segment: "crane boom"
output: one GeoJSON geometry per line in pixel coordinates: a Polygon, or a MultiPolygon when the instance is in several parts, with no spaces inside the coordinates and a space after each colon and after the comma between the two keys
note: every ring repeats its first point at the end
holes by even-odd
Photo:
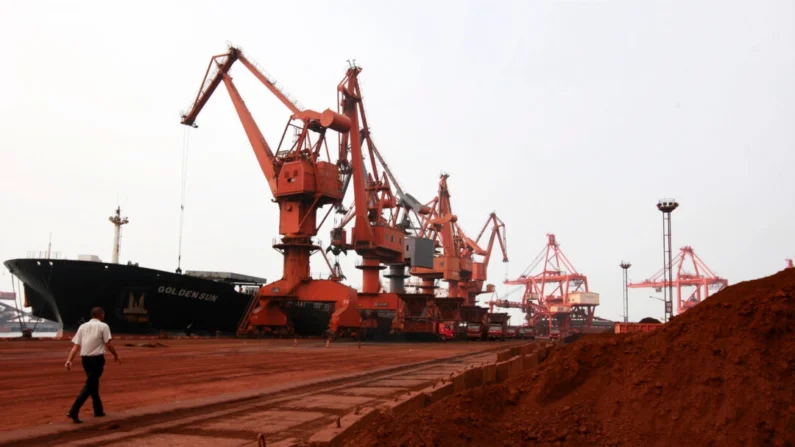
{"type": "Polygon", "coordinates": [[[254,151],[259,164],[267,180],[272,193],[275,197],[277,193],[276,170],[273,162],[274,158],[273,152],[264,137],[249,110],[228,74],[222,73],[224,83],[232,99],[233,104],[240,119],[247,137],[254,151]]]}
{"type": "Polygon", "coordinates": [[[349,169],[346,158],[332,162],[325,140],[328,128],[346,137],[352,124],[348,118],[328,109],[321,114],[311,110],[304,110],[255,64],[246,58],[238,48],[230,47],[227,53],[212,57],[200,89],[189,111],[182,115],[181,124],[196,127],[195,120],[221,82],[225,85],[241,123],[271,190],[275,202],[279,208],[279,233],[282,237],[273,241],[273,247],[283,255],[283,273],[280,279],[261,288],[258,293],[258,305],[247,317],[247,326],[278,333],[291,333],[296,327],[287,304],[296,301],[332,303],[334,310],[326,330],[333,334],[346,334],[360,325],[356,291],[340,283],[342,276],[337,264],[333,266],[325,259],[332,271],[331,280],[313,280],[310,273],[310,255],[323,248],[313,240],[325,218],[317,225],[319,209],[326,205],[339,207],[344,196],[343,180],[349,169]],[[238,59],[254,76],[290,110],[291,114],[276,150],[269,145],[228,72],[238,59]],[[291,143],[283,138],[291,128],[296,128],[296,137],[291,143]],[[325,147],[328,160],[321,160],[321,152],[325,147]]]}
{"type": "Polygon", "coordinates": [[[265,73],[258,65],[247,58],[239,48],[230,46],[227,53],[213,56],[209,64],[201,87],[189,111],[182,115],[182,124],[197,127],[195,122],[199,114],[222,80],[224,75],[228,73],[234,63],[238,60],[292,112],[295,118],[304,110],[295,100],[290,99],[288,94],[278,87],[276,81],[265,73]]]}
{"type": "Polygon", "coordinates": [[[229,52],[212,57],[199,92],[189,110],[182,115],[181,124],[196,127],[195,121],[221,82],[225,84],[242,125],[272,192],[275,198],[279,195],[280,186],[277,177],[283,164],[287,161],[296,159],[290,155],[304,152],[304,158],[310,158],[313,165],[317,162],[317,156],[324,141],[326,127],[340,132],[347,133],[349,124],[345,118],[328,109],[326,115],[328,120],[325,125],[321,123],[322,114],[311,110],[305,110],[278,86],[259,66],[248,59],[239,48],[229,46],[229,52]],[[292,112],[290,119],[303,121],[298,141],[288,150],[274,152],[261,132],[245,102],[233,82],[229,72],[233,64],[238,60],[272,93],[292,112]],[[317,132],[322,136],[314,146],[307,134],[308,129],[317,132]]]}
{"type": "Polygon", "coordinates": [[[231,67],[237,59],[240,53],[233,48],[227,53],[213,56],[210,61],[200,88],[195,99],[188,112],[182,114],[181,124],[193,127],[199,127],[194,123],[197,117],[222,80],[222,74],[228,72],[231,67]],[[216,70],[213,72],[214,66],[216,70]]]}
{"type": "Polygon", "coordinates": [[[489,218],[479,234],[475,242],[477,243],[483,235],[487,227],[489,222],[493,223],[492,231],[490,236],[488,245],[483,262],[484,266],[487,267],[489,263],[495,238],[497,240],[502,252],[503,256],[502,262],[508,262],[507,247],[507,241],[505,225],[502,220],[497,217],[496,213],[492,212],[489,217],[489,218]]]}

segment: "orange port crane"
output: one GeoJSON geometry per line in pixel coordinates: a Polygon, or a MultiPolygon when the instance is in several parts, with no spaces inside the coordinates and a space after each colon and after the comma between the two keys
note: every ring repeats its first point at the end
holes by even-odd
{"type": "Polygon", "coordinates": [[[495,240],[499,243],[503,256],[503,263],[508,261],[506,249],[505,224],[492,212],[475,240],[468,237],[460,227],[457,216],[452,212],[451,196],[447,181],[449,174],[443,174],[440,178],[437,196],[426,205],[432,212],[423,216],[419,236],[429,236],[435,243],[435,247],[441,251],[434,256],[434,264],[432,268],[413,267],[410,274],[421,279],[420,289],[423,293],[434,294],[436,280],[446,281],[448,285],[446,297],[436,299],[443,320],[452,321],[463,321],[475,323],[483,322],[487,309],[477,306],[477,295],[494,289],[493,284],[484,292],[483,285],[487,277],[487,270],[495,240]],[[490,223],[492,227],[487,248],[483,249],[479,244],[490,223]],[[482,260],[475,260],[474,255],[481,256],[482,260]]]}
{"type": "Polygon", "coordinates": [[[340,155],[350,151],[350,162],[354,195],[354,206],[340,225],[332,230],[332,244],[337,251],[354,250],[363,259],[357,266],[362,272],[362,289],[358,296],[358,306],[365,319],[362,323],[363,327],[372,327],[377,319],[394,321],[389,331],[398,332],[425,332],[436,312],[428,308],[428,300],[433,301],[433,296],[417,296],[405,293],[404,284],[406,266],[432,265],[432,241],[409,235],[408,212],[428,213],[423,207],[404,193],[399,203],[392,190],[396,183],[371,138],[358,78],[362,68],[352,63],[338,87],[338,113],[325,115],[330,123],[339,116],[345,117],[350,124],[350,132],[340,134],[340,155]],[[380,281],[380,271],[389,265],[390,291],[383,293],[380,281]],[[349,240],[344,227],[351,219],[354,223],[349,240]],[[368,172],[364,159],[366,146],[370,167],[368,172]],[[385,172],[380,175],[376,160],[380,160],[385,172]],[[384,216],[386,212],[391,212],[391,217],[384,216]]]}
{"type": "Polygon", "coordinates": [[[458,284],[467,300],[467,305],[476,305],[477,295],[484,293],[490,293],[494,291],[494,285],[490,283],[484,291],[483,286],[487,278],[487,272],[495,239],[498,243],[501,250],[503,263],[508,263],[506,230],[504,222],[497,217],[496,213],[492,212],[474,241],[468,238],[458,226],[456,226],[466,242],[466,249],[462,255],[466,257],[470,257],[475,254],[483,257],[480,261],[474,260],[473,265],[472,275],[470,279],[458,284]],[[489,233],[489,240],[485,249],[481,248],[479,243],[491,223],[491,230],[489,233]]]}
{"type": "Polygon", "coordinates": [[[321,249],[313,239],[328,214],[318,224],[317,211],[325,205],[340,206],[344,193],[345,176],[350,172],[347,155],[339,152],[337,162],[332,162],[326,142],[326,134],[329,129],[345,135],[351,130],[352,120],[329,109],[321,113],[310,110],[303,110],[282,91],[271,78],[245,56],[239,48],[230,47],[228,52],[212,57],[199,91],[191,107],[182,117],[181,124],[196,127],[195,120],[221,81],[226,88],[280,212],[279,227],[281,238],[274,240],[273,247],[283,255],[283,277],[259,289],[257,306],[250,313],[248,327],[270,333],[317,332],[316,318],[306,318],[307,302],[326,303],[334,306],[326,331],[338,335],[347,334],[357,329],[361,321],[356,308],[357,300],[356,291],[336,280],[313,280],[310,275],[310,255],[321,249]],[[231,66],[239,60],[258,80],[290,110],[291,114],[275,153],[265,139],[229,74],[231,66]],[[296,129],[297,138],[291,144],[284,137],[290,128],[296,129]]]}
{"type": "Polygon", "coordinates": [[[665,270],[661,269],[650,278],[638,283],[629,282],[627,288],[654,288],[658,293],[665,287],[672,286],[676,288],[677,295],[676,310],[677,314],[681,314],[709,297],[710,293],[715,293],[728,286],[728,280],[714,274],[710,268],[696,255],[692,247],[686,246],[681,248],[679,253],[672,260],[671,264],[676,272],[676,276],[672,282],[666,280],[664,276],[665,270]],[[682,292],[682,287],[696,287],[689,296],[684,296],[682,292]]]}
{"type": "Polygon", "coordinates": [[[511,302],[507,300],[491,300],[489,304],[490,308],[496,307],[519,308],[526,313],[527,324],[534,327],[537,321],[546,322],[550,336],[564,336],[569,333],[573,322],[578,327],[590,327],[594,317],[595,308],[599,303],[599,295],[589,291],[587,277],[577,271],[561,250],[554,234],[547,234],[548,242],[535,259],[517,279],[504,281],[505,285],[520,285],[525,287],[521,303],[511,302]]]}

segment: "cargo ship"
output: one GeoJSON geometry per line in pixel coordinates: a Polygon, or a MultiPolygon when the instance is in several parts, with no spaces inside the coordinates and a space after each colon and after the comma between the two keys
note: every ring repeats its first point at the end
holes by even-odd
{"type": "Polygon", "coordinates": [[[128,222],[118,207],[110,220],[114,225],[114,247],[112,262],[107,263],[92,255],[80,255],[77,260],[52,258],[49,248],[44,256],[7,260],[3,265],[23,283],[25,307],[31,307],[33,316],[57,322],[63,332],[74,332],[81,323],[90,319],[91,308],[99,306],[105,310],[105,320],[116,334],[158,334],[162,332],[190,335],[214,335],[219,331],[226,334],[235,334],[255,304],[257,290],[266,283],[266,279],[228,272],[184,271],[170,272],[142,267],[132,263],[118,264],[121,226],[128,222]]]}

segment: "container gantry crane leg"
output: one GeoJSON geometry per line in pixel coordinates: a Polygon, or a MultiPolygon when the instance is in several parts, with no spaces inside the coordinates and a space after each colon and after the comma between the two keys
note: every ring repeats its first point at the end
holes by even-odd
{"type": "Polygon", "coordinates": [[[328,129],[347,135],[352,125],[348,118],[328,109],[323,114],[310,110],[303,110],[293,101],[255,64],[248,59],[239,48],[230,47],[228,52],[213,57],[207,69],[201,88],[188,112],[183,115],[181,124],[196,127],[195,120],[219,84],[223,82],[229,95],[280,212],[279,227],[280,239],[274,240],[273,247],[283,255],[283,277],[259,289],[259,303],[250,316],[248,327],[275,334],[288,334],[294,332],[315,333],[323,330],[336,336],[349,334],[358,330],[360,319],[356,308],[357,298],[355,290],[334,280],[312,280],[310,273],[310,255],[321,248],[312,240],[325,219],[317,224],[317,211],[325,205],[339,206],[344,196],[344,182],[340,174],[347,169],[347,154],[341,154],[336,163],[331,161],[325,139],[328,129]],[[236,61],[240,62],[293,113],[285,128],[285,135],[291,127],[297,129],[298,138],[292,144],[285,142],[284,134],[275,153],[268,144],[228,72],[236,61]],[[332,308],[330,319],[318,318],[314,306],[307,306],[307,303],[323,303],[332,308]],[[327,160],[321,159],[324,148],[327,160]]]}

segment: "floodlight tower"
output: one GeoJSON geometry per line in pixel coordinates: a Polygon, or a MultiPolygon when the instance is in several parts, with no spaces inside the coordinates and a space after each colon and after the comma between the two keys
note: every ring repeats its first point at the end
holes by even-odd
{"type": "Polygon", "coordinates": [[[628,270],[631,266],[631,263],[622,261],[620,265],[623,271],[623,285],[622,283],[623,291],[623,302],[624,310],[623,308],[624,320],[625,323],[629,322],[628,315],[628,270]]]}
{"type": "Polygon", "coordinates": [[[658,200],[657,209],[662,212],[663,220],[663,252],[664,256],[663,275],[664,281],[667,273],[668,289],[667,296],[664,289],[663,287],[665,304],[664,322],[668,322],[672,315],[673,290],[672,261],[671,223],[671,214],[679,205],[674,198],[658,200]]]}

